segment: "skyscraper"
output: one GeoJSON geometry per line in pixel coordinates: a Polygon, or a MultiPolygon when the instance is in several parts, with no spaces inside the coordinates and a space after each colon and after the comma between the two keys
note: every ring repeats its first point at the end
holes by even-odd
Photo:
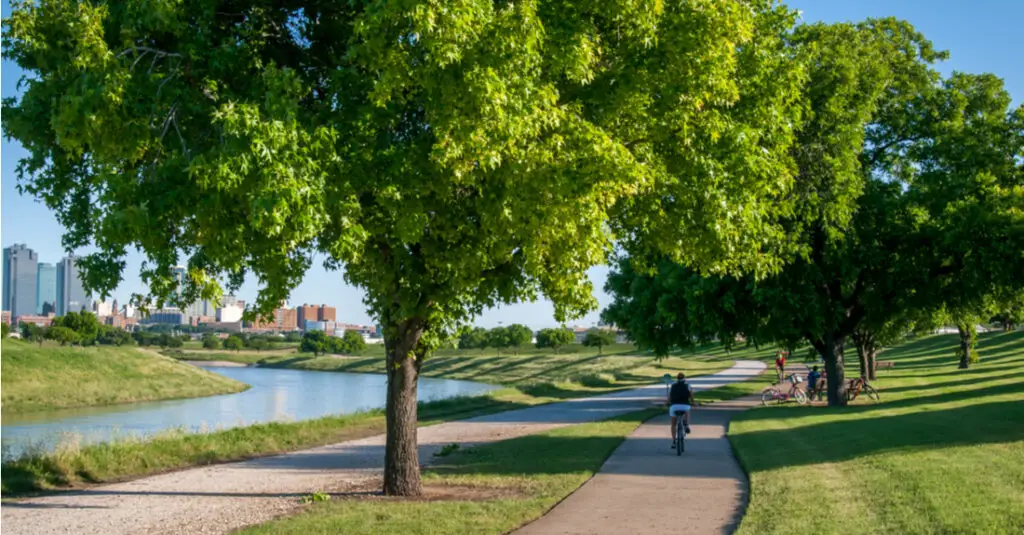
{"type": "Polygon", "coordinates": [[[69,312],[79,312],[83,309],[91,311],[92,305],[91,300],[83,287],[79,271],[76,265],[76,257],[72,254],[60,261],[57,265],[56,273],[57,285],[57,315],[63,315],[69,312]]]}
{"type": "Polygon", "coordinates": [[[36,313],[37,268],[38,262],[38,255],[24,244],[16,244],[3,250],[3,268],[2,309],[11,311],[12,318],[17,318],[24,315],[32,315],[36,313]]]}
{"type": "Polygon", "coordinates": [[[49,311],[56,312],[56,297],[57,293],[56,274],[56,265],[48,263],[38,263],[37,279],[36,302],[36,314],[44,315],[44,304],[49,304],[49,311]]]}

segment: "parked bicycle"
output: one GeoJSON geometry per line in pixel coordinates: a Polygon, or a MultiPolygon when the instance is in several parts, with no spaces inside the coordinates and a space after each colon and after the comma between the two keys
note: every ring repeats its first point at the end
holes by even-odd
{"type": "Polygon", "coordinates": [[[799,386],[803,380],[802,377],[796,374],[791,374],[787,379],[790,383],[790,387],[786,392],[782,392],[776,385],[763,389],[761,398],[763,405],[767,405],[771,402],[781,404],[793,400],[802,405],[807,403],[808,399],[806,394],[799,386]]]}
{"type": "Polygon", "coordinates": [[[860,377],[859,377],[850,380],[846,391],[848,403],[854,401],[858,396],[863,395],[868,397],[873,402],[878,402],[880,399],[878,392],[872,385],[860,377]]]}

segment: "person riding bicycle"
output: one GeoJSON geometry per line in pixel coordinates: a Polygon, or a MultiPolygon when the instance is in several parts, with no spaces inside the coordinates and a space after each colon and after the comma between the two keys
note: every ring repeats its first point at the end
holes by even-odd
{"type": "Polygon", "coordinates": [[[778,380],[780,384],[785,376],[785,372],[786,352],[780,351],[777,351],[775,362],[775,364],[778,380]]]}
{"type": "Polygon", "coordinates": [[[691,407],[694,403],[693,390],[691,386],[686,382],[685,374],[681,372],[677,375],[677,381],[672,386],[670,390],[668,399],[669,411],[671,418],[671,432],[674,448],[677,439],[676,432],[677,417],[676,412],[683,412],[683,418],[685,433],[690,434],[689,419],[691,407]]]}

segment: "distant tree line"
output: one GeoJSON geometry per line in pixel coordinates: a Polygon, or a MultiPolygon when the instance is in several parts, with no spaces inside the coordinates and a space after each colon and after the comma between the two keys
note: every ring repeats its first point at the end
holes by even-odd
{"type": "Polygon", "coordinates": [[[352,330],[346,330],[342,337],[329,336],[323,331],[308,331],[302,337],[299,348],[299,352],[312,353],[316,356],[324,354],[360,355],[366,348],[366,343],[361,334],[352,330]]]}

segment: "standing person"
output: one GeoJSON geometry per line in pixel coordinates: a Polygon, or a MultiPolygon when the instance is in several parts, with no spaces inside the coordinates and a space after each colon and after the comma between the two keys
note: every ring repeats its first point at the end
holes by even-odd
{"type": "Polygon", "coordinates": [[[819,371],[818,366],[814,366],[808,375],[807,380],[807,396],[812,399],[816,394],[820,400],[820,392],[818,391],[819,381],[822,375],[819,371]]]}
{"type": "Polygon", "coordinates": [[[786,357],[785,352],[781,351],[777,351],[777,355],[775,361],[775,365],[777,373],[779,383],[783,381],[786,357]]]}
{"type": "Polygon", "coordinates": [[[672,385],[668,397],[669,413],[671,417],[671,423],[672,447],[675,447],[677,438],[676,431],[677,416],[674,414],[678,411],[683,411],[685,433],[690,434],[690,426],[689,428],[691,406],[694,404],[693,391],[692,387],[686,382],[685,374],[681,372],[677,376],[677,382],[672,385]]]}

